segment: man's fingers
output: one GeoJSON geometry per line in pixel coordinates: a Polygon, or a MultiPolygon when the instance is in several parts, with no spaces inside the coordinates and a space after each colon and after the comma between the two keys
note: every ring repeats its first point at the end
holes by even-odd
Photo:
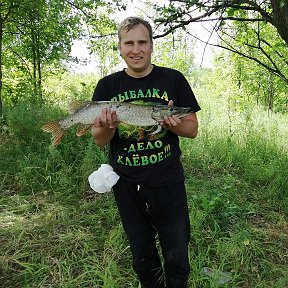
{"type": "Polygon", "coordinates": [[[110,109],[106,109],[106,108],[102,110],[101,117],[101,121],[104,125],[104,123],[108,123],[111,122],[111,111],[110,109]]]}
{"type": "Polygon", "coordinates": [[[111,115],[111,119],[110,128],[115,128],[119,123],[118,117],[117,116],[116,111],[112,111],[111,115]]]}
{"type": "Polygon", "coordinates": [[[115,128],[119,123],[117,116],[116,111],[111,111],[110,107],[106,109],[103,109],[101,113],[101,116],[95,118],[93,126],[95,127],[110,128],[115,128]]]}
{"type": "Polygon", "coordinates": [[[164,119],[163,124],[168,127],[176,127],[180,122],[181,124],[181,119],[180,119],[176,116],[174,115],[170,117],[165,116],[164,119]]]}
{"type": "Polygon", "coordinates": [[[181,118],[180,120],[177,116],[174,115],[170,118],[173,118],[173,120],[176,124],[176,127],[180,122],[181,124],[181,118]]]}
{"type": "Polygon", "coordinates": [[[96,117],[93,124],[94,127],[101,127],[101,118],[100,117],[96,117]]]}
{"type": "Polygon", "coordinates": [[[169,100],[168,105],[170,107],[172,107],[174,104],[173,100],[169,100]]]}

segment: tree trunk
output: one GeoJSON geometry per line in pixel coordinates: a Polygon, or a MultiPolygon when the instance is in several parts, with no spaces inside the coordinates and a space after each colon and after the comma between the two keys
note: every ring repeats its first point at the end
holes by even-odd
{"type": "Polygon", "coordinates": [[[1,17],[0,19],[0,119],[3,115],[3,109],[2,92],[2,83],[3,79],[2,74],[2,48],[3,32],[3,22],[1,17]]]}
{"type": "Polygon", "coordinates": [[[268,106],[268,110],[270,111],[273,111],[274,103],[274,95],[275,91],[274,86],[274,76],[271,72],[269,75],[269,82],[268,86],[269,84],[268,95],[268,104],[267,102],[268,106]]]}
{"type": "Polygon", "coordinates": [[[42,82],[41,63],[41,58],[39,46],[39,41],[38,36],[36,31],[32,28],[31,32],[32,46],[33,67],[33,79],[35,98],[36,96],[37,100],[42,100],[42,82]]]}
{"type": "Polygon", "coordinates": [[[36,51],[36,44],[35,33],[32,27],[31,32],[32,48],[32,52],[33,70],[33,79],[34,92],[36,96],[37,94],[37,74],[36,70],[37,72],[36,51]]]}
{"type": "Polygon", "coordinates": [[[36,49],[37,73],[37,89],[39,100],[43,101],[42,100],[42,78],[41,61],[41,56],[40,52],[39,45],[38,37],[36,36],[37,41],[36,42],[36,49]]]}
{"type": "Polygon", "coordinates": [[[288,44],[288,2],[287,0],[283,1],[277,0],[271,0],[271,3],[273,11],[273,20],[275,24],[275,28],[276,27],[279,34],[286,43],[288,44]]]}

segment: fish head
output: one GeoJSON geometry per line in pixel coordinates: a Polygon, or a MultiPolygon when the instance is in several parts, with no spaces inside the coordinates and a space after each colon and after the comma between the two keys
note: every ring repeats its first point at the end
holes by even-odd
{"type": "Polygon", "coordinates": [[[155,121],[159,122],[163,121],[164,117],[170,117],[174,115],[180,118],[184,117],[192,113],[194,113],[193,112],[192,108],[188,107],[181,107],[162,105],[155,105],[157,106],[153,106],[152,113],[152,117],[155,121]]]}

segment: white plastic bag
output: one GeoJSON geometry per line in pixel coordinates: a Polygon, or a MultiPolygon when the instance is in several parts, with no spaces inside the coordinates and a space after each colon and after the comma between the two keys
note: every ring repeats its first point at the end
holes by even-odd
{"type": "Polygon", "coordinates": [[[99,169],[95,171],[89,175],[88,179],[90,186],[94,191],[99,193],[103,193],[111,191],[111,188],[116,184],[120,177],[113,171],[113,169],[110,165],[106,164],[102,164],[99,169]]]}

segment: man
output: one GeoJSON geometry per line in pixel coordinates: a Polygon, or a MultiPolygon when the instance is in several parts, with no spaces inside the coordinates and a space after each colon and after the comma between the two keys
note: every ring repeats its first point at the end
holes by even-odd
{"type": "MultiPolygon", "coordinates": [[[[181,119],[174,116],[164,118],[160,131],[155,134],[156,128],[152,127],[146,128],[129,126],[119,122],[115,111],[107,109],[102,111],[101,117],[96,118],[91,131],[97,145],[101,147],[110,142],[109,161],[114,170],[120,177],[113,190],[123,226],[128,238],[133,258],[133,267],[143,288],[178,288],[187,287],[187,283],[190,269],[188,258],[188,246],[190,235],[190,227],[182,164],[180,160],[179,136],[192,138],[196,137],[198,130],[198,124],[195,112],[181,119]],[[158,235],[164,261],[164,273],[156,245],[156,235],[158,235]]],[[[125,69],[102,78],[98,83],[93,96],[93,100],[98,101],[111,100],[155,104],[162,104],[189,107],[196,112],[201,110],[187,81],[181,73],[173,69],[155,66],[151,62],[151,56],[153,51],[152,30],[149,23],[139,17],[129,17],[120,24],[118,32],[120,54],[127,65],[125,69]]]]}

